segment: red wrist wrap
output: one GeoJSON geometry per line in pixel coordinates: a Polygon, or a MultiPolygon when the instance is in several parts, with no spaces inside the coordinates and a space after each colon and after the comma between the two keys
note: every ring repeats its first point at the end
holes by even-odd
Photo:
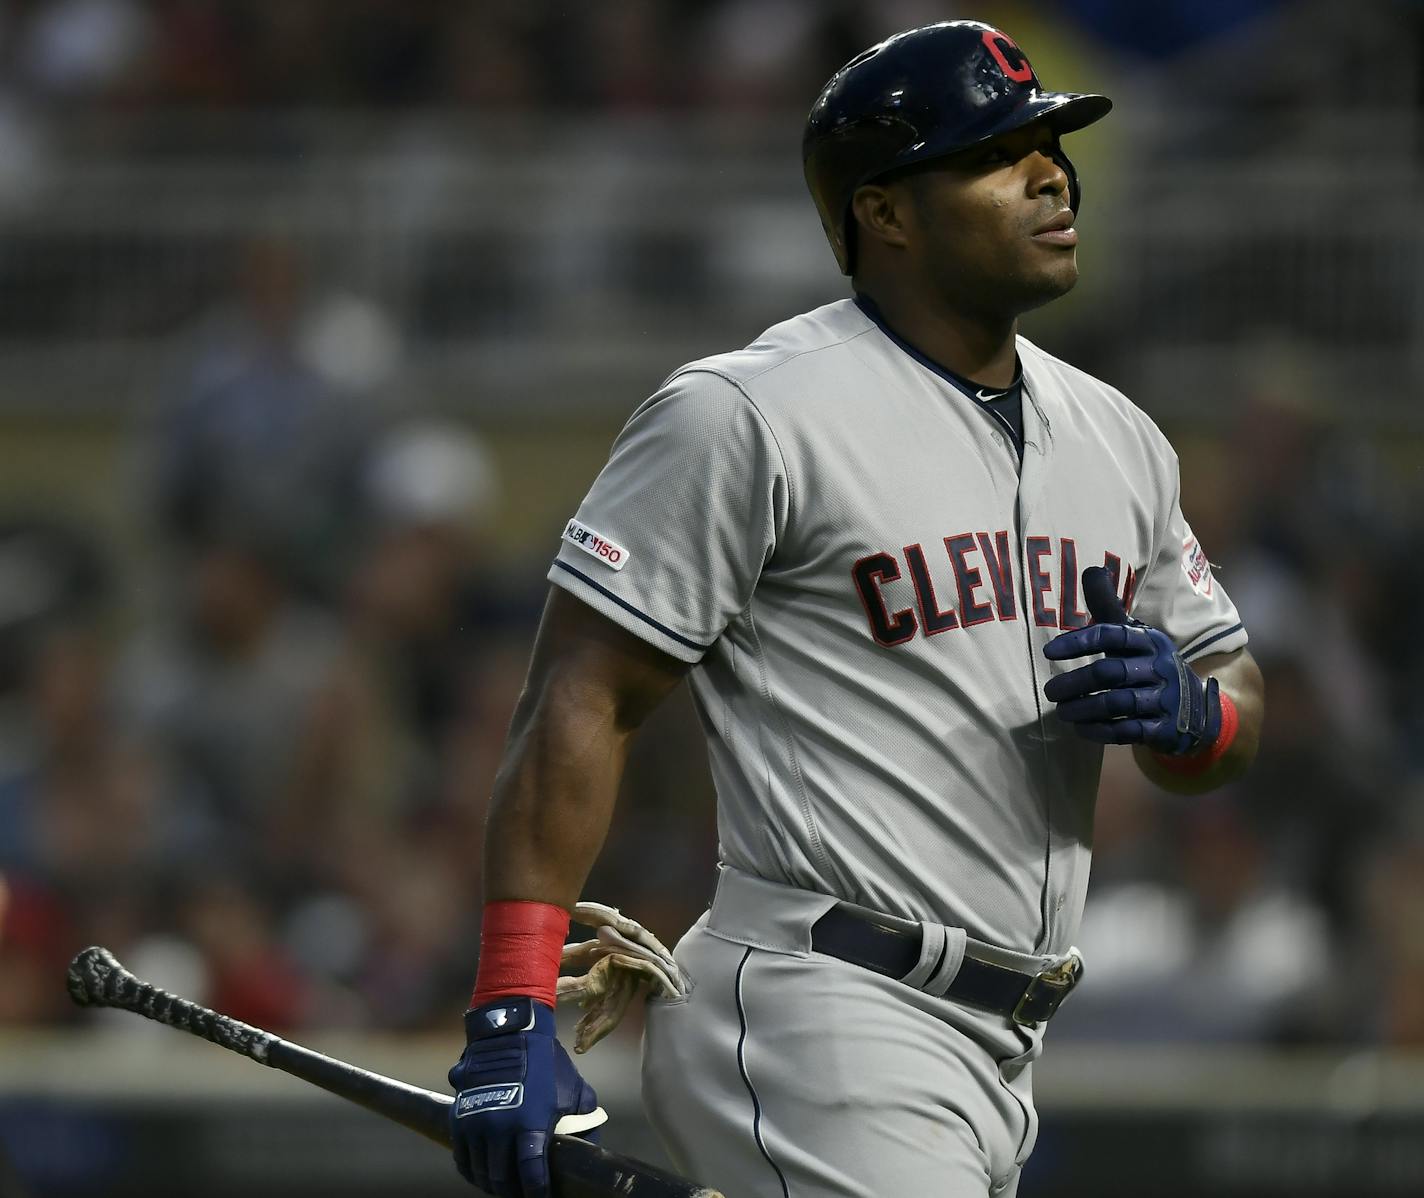
{"type": "Polygon", "coordinates": [[[1209,770],[1228,752],[1237,734],[1239,723],[1238,711],[1226,690],[1220,690],[1221,723],[1218,735],[1211,745],[1192,754],[1183,756],[1173,756],[1153,753],[1154,758],[1167,771],[1184,776],[1197,776],[1209,770]]]}
{"type": "Polygon", "coordinates": [[[487,903],[484,908],[477,978],[470,1002],[472,1008],[502,997],[530,996],[552,1008],[555,1004],[556,982],[559,974],[561,951],[570,925],[570,911],[548,903],[514,900],[487,903]]]}

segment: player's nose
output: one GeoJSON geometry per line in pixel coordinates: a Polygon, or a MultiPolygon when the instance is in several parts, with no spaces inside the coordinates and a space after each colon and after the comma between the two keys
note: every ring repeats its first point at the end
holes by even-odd
{"type": "Polygon", "coordinates": [[[1035,198],[1045,195],[1066,195],[1069,190],[1069,179],[1066,171],[1056,155],[1041,148],[1032,152],[1028,157],[1030,165],[1029,180],[1029,195],[1035,198]]]}

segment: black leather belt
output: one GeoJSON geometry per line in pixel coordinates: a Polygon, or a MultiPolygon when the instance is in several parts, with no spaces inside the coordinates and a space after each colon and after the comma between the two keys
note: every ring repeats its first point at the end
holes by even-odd
{"type": "MultiPolygon", "coordinates": [[[[944,996],[1007,1016],[1016,1022],[1030,1027],[1051,1017],[1081,977],[1081,961],[1075,957],[1056,967],[1033,975],[982,961],[966,954],[944,996]]],[[[812,926],[811,947],[815,950],[901,981],[920,963],[921,931],[891,926],[848,904],[836,904],[812,926]]]]}

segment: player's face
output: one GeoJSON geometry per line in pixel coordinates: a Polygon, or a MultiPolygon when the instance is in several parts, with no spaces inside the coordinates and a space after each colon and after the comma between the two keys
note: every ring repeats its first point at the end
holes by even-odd
{"type": "Polygon", "coordinates": [[[1064,295],[1077,282],[1077,232],[1072,227],[1068,177],[1059,160],[1061,152],[1055,134],[1040,124],[1005,134],[963,153],[940,160],[905,180],[911,197],[907,242],[918,272],[957,306],[977,307],[997,315],[1017,315],[1064,295]]]}

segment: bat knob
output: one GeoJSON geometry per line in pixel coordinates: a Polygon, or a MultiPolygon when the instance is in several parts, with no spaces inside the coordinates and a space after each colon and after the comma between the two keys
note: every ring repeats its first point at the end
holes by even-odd
{"type": "Polygon", "coordinates": [[[67,987],[71,998],[79,1006],[105,1006],[110,1004],[120,982],[128,973],[108,949],[98,946],[91,946],[78,953],[69,965],[67,976],[67,987]]]}

